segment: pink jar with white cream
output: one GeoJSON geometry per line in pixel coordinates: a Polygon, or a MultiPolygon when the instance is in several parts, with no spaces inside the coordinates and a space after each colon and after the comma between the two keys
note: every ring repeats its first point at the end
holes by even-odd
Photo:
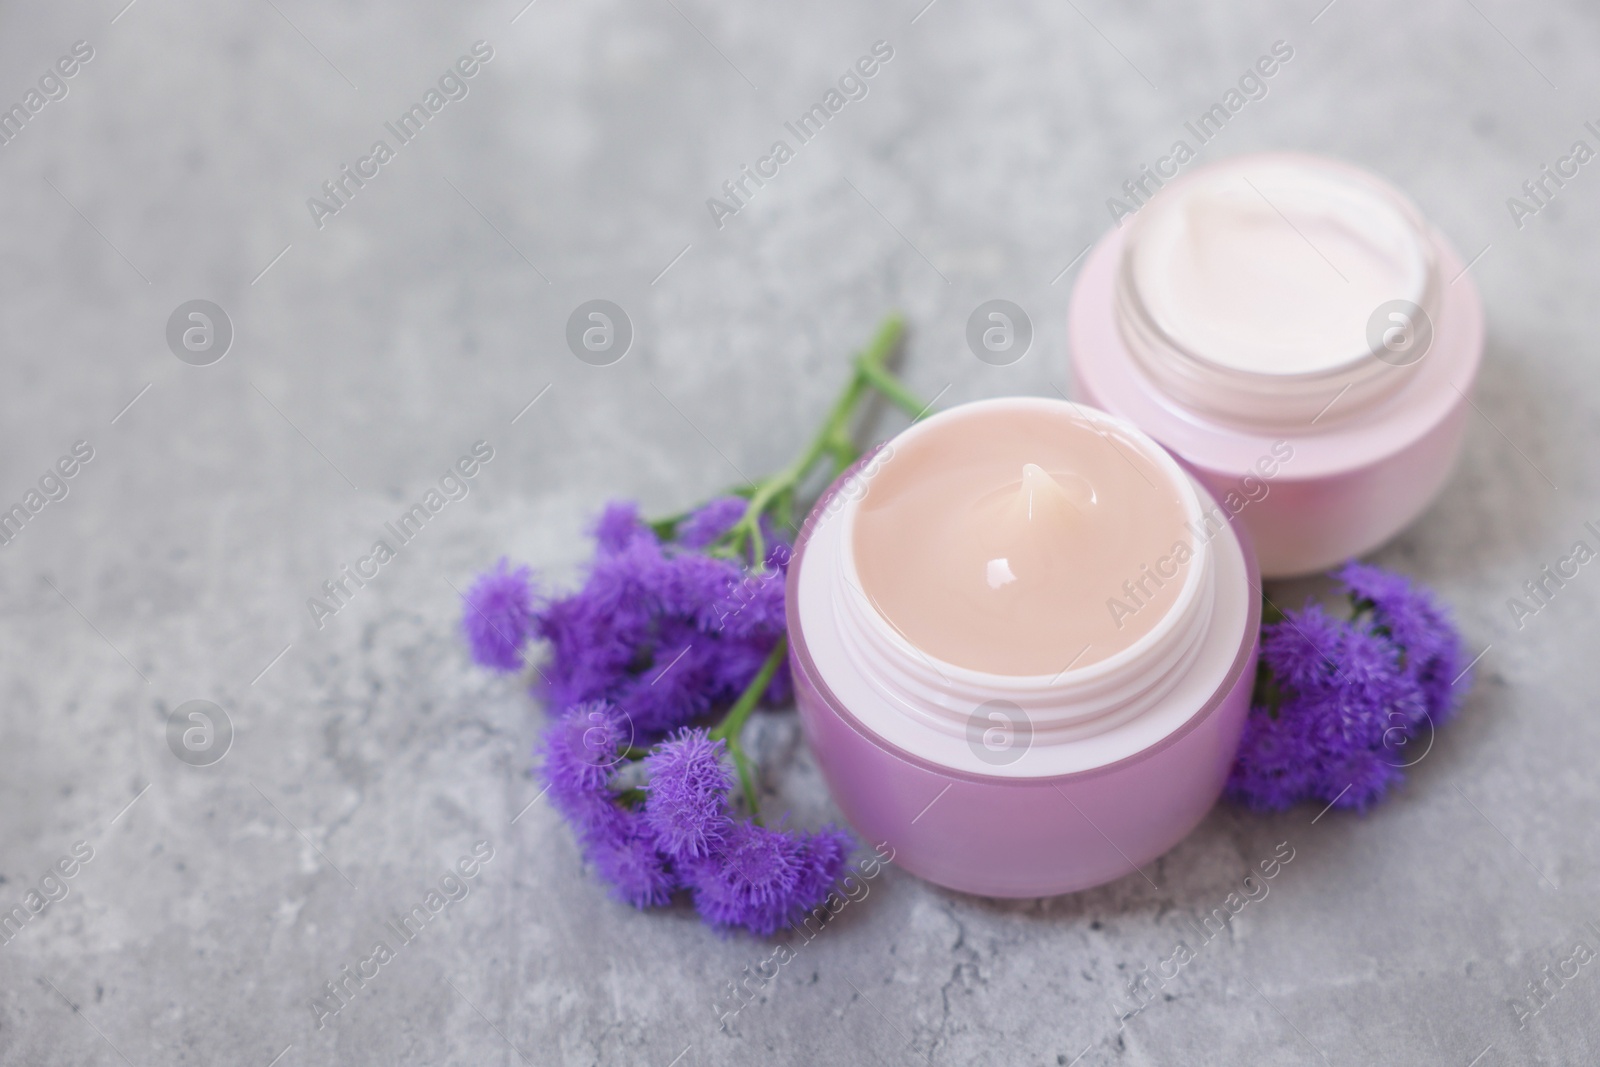
{"type": "Polygon", "coordinates": [[[1157,190],[1131,221],[1106,235],[1087,260],[1070,301],[1069,337],[1078,398],[1127,418],[1172,452],[1250,532],[1264,576],[1283,576],[1320,571],[1383,544],[1422,513],[1445,483],[1460,449],[1485,335],[1478,290],[1457,253],[1396,189],[1357,167],[1311,155],[1273,153],[1244,156],[1197,169],[1157,190]]]}
{"type": "Polygon", "coordinates": [[[1065,401],[1008,397],[958,406],[916,424],[858,463],[828,490],[802,529],[787,579],[790,656],[803,728],[836,802],[863,839],[892,846],[897,865],[945,887],[995,897],[1043,896],[1081,889],[1121,877],[1169,849],[1200,821],[1219,796],[1234,757],[1254,679],[1260,601],[1253,555],[1207,492],[1150,438],[1121,419],[1065,401]]]}

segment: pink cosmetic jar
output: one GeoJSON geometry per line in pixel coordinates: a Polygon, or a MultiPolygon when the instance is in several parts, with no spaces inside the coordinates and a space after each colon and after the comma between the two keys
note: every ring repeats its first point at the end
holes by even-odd
{"type": "Polygon", "coordinates": [[[1069,309],[1069,340],[1077,398],[1130,420],[1171,452],[1249,530],[1264,577],[1280,577],[1320,571],[1381,545],[1420,515],[1442,487],[1460,450],[1485,335],[1480,297],[1460,257],[1404,196],[1381,179],[1348,164],[1311,155],[1272,153],[1236,157],[1166,181],[1147,175],[1148,200],[1096,245],[1076,283],[1069,309]]]}
{"type": "Polygon", "coordinates": [[[837,805],[864,841],[892,846],[895,864],[939,886],[989,897],[1039,897],[1085,889],[1130,874],[1189,834],[1217,801],[1234,758],[1254,681],[1261,607],[1253,552],[1205,489],[1150,437],[1123,419],[1067,401],[1016,396],[959,405],[915,424],[862,459],[830,486],[801,528],[786,580],[790,660],[803,730],[837,805]]]}

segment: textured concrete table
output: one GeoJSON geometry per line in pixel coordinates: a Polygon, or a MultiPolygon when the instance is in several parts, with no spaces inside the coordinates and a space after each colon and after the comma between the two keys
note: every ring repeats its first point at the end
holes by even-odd
{"type": "MultiPolygon", "coordinates": [[[[98,0],[67,5],[0,3],[0,118],[1,505],[42,504],[0,554],[0,909],[24,908],[0,947],[0,1061],[10,1064],[949,1064],[1577,1064],[1600,1058],[1600,968],[1576,962],[1574,942],[1600,948],[1596,685],[1600,582],[1587,568],[1519,628],[1506,603],[1597,520],[1600,175],[1590,162],[1532,201],[1521,187],[1598,135],[1600,21],[1575,0],[1527,9],[1503,0],[1111,4],[715,4],[700,0],[321,5],[299,0],[98,0]],[[1294,54],[1200,151],[1201,160],[1272,146],[1335,152],[1393,175],[1472,260],[1490,315],[1489,353],[1464,461],[1442,500],[1378,559],[1432,582],[1454,605],[1480,663],[1477,690],[1394,799],[1366,817],[1304,809],[1266,819],[1221,806],[1182,847],[1111,886],[1067,898],[1002,904],[941,892],[891,869],[721,1030],[717,1005],[771,946],[709,934],[686,908],[641,915],[604,899],[528,771],[540,712],[517,684],[471,668],[455,635],[458,587],[503,551],[567,582],[586,553],[583,527],[609,494],[668,509],[783,461],[822,412],[853,347],[891,307],[913,323],[904,373],[938,403],[1064,387],[1064,310],[1080,253],[1110,222],[1106,204],[1279,40],[1294,54]],[[337,609],[314,621],[306,603],[344,574],[480,440],[493,459],[337,609]],[[1122,989],[1161,962],[1282,842],[1294,860],[1136,1016],[1121,1020],[1122,989]],[[1036,329],[1027,357],[1002,368],[975,360],[962,338],[969,313],[990,297],[1020,303],[1036,329]],[[625,309],[634,337],[620,362],[579,361],[564,340],[571,311],[602,297],[625,309]],[[386,924],[422,900],[482,841],[469,892],[403,941],[386,924]],[[818,133],[789,131],[880,40],[880,64],[818,133]],[[168,721],[192,699],[219,705],[213,733],[184,713],[172,748],[168,721]],[[335,980],[352,992],[322,1024],[311,1004],[335,980]],[[396,947],[364,983],[346,979],[379,941],[396,947]],[[1548,1005],[1522,1024],[1513,1003],[1544,980],[1548,1005]]],[[[775,713],[757,731],[775,806],[813,824],[834,814],[790,713],[775,713]]]]}

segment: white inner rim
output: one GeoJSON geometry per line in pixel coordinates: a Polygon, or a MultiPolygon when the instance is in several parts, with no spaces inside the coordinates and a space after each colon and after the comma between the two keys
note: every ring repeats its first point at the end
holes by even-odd
{"type": "Polygon", "coordinates": [[[800,631],[820,678],[843,707],[869,731],[899,749],[935,765],[974,775],[1020,779],[1055,777],[1109,766],[1146,750],[1182,728],[1216,696],[1239,652],[1254,595],[1243,551],[1231,527],[1223,522],[1209,544],[1215,567],[1197,646],[1165,666],[1152,665],[1159,676],[1139,691],[1129,692],[1122,711],[1071,722],[1082,694],[1065,692],[1025,703],[1015,692],[992,694],[1020,705],[1034,733],[1013,762],[985,760],[970,728],[978,694],[955,695],[936,686],[914,697],[898,684],[885,683],[886,668],[893,667],[902,675],[928,669],[922,659],[905,660],[871,652],[861,655],[852,632],[840,624],[844,558],[848,555],[841,510],[819,517],[799,565],[796,595],[800,631]],[[1052,730],[1046,726],[1054,711],[1065,711],[1068,722],[1052,730]]]}
{"type": "MultiPolygon", "coordinates": [[[[1231,530],[1219,513],[1204,512],[1196,485],[1156,443],[1116,418],[1066,402],[1039,398],[1014,398],[980,402],[1003,409],[1048,408],[1097,430],[1113,426],[1152,463],[1182,501],[1187,526],[1180,535],[1193,549],[1182,590],[1159,624],[1128,648],[1084,667],[1070,666],[1055,675],[1017,676],[981,672],[941,661],[916,648],[867,599],[853,561],[853,530],[861,493],[848,494],[842,507],[825,511],[818,519],[807,548],[800,585],[800,609],[807,642],[828,683],[843,697],[852,690],[859,696],[846,705],[859,714],[859,705],[872,709],[863,719],[910,751],[939,751],[939,760],[986,773],[1021,774],[1056,773],[1063,757],[1041,757],[1034,753],[1077,745],[1103,735],[1145,732],[1137,722],[1191,686],[1197,667],[1213,643],[1218,617],[1227,618],[1247,598],[1217,592],[1223,581],[1240,586],[1243,562],[1231,530]],[[1017,764],[997,767],[971,751],[974,716],[991,701],[1012,703],[1026,718],[1030,750],[1017,764]]],[[[909,429],[901,438],[938,431],[947,412],[909,429]]],[[[1064,757],[1069,764],[1083,763],[1086,753],[1064,757]]]]}
{"type": "Polygon", "coordinates": [[[1248,156],[1199,170],[1159,193],[1132,223],[1116,293],[1119,326],[1134,358],[1169,395],[1206,413],[1250,423],[1303,427],[1320,418],[1333,396],[1341,397],[1337,417],[1345,417],[1391,394],[1408,378],[1410,367],[1376,358],[1369,325],[1389,301],[1404,301],[1437,318],[1437,255],[1422,219],[1402,196],[1385,183],[1352,167],[1308,157],[1248,156]]]}

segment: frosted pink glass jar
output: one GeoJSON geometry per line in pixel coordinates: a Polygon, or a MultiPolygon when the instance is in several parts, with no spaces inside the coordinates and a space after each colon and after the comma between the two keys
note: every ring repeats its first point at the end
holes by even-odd
{"type": "Polygon", "coordinates": [[[1198,169],[1169,182],[1093,249],[1076,284],[1067,319],[1077,398],[1128,418],[1173,453],[1250,532],[1265,577],[1313,573],[1378,547],[1418,517],[1442,488],[1460,450],[1485,336],[1478,291],[1456,251],[1393,186],[1349,164],[1310,155],[1272,153],[1244,156],[1198,169]]]}
{"type": "Polygon", "coordinates": [[[837,805],[863,839],[892,846],[895,864],[943,887],[993,897],[1037,897],[1080,890],[1122,877],[1171,848],[1199,823],[1218,798],[1235,754],[1254,679],[1260,602],[1253,554],[1207,493],[1147,436],[1111,416],[1061,400],[1010,398],[959,406],[921,422],[865,458],[830,487],[801,528],[786,582],[791,665],[803,728],[837,805]],[[852,570],[852,518],[882,472],[913,435],[941,434],[974,409],[1003,415],[1023,409],[1118,433],[1123,446],[1137,449],[1188,509],[1185,536],[1193,548],[1182,591],[1155,628],[1116,655],[1048,677],[989,675],[935,659],[914,646],[865,600],[852,570]]]}

